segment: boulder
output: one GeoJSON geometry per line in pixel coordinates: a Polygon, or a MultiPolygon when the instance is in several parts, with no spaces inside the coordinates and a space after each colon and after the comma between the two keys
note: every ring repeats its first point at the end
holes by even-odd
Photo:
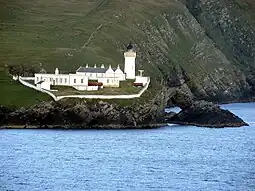
{"type": "Polygon", "coordinates": [[[166,121],[169,123],[179,124],[186,125],[190,125],[208,127],[235,127],[248,126],[248,124],[246,123],[240,118],[229,111],[227,110],[221,109],[219,105],[210,102],[204,101],[196,101],[189,107],[184,109],[166,121]]]}

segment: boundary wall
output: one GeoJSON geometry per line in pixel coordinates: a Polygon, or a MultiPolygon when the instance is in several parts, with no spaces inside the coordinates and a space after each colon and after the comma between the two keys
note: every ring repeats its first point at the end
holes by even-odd
{"type": "Polygon", "coordinates": [[[56,96],[52,93],[51,92],[44,89],[38,87],[32,84],[25,81],[26,80],[32,80],[26,77],[18,77],[18,81],[25,86],[26,86],[30,88],[34,89],[41,92],[46,93],[52,97],[56,102],[57,100],[57,96],[56,96]]]}
{"type": "Polygon", "coordinates": [[[128,99],[137,98],[139,97],[147,90],[150,83],[150,78],[148,78],[148,81],[144,87],[140,90],[138,94],[122,95],[74,95],[60,96],[56,96],[52,93],[49,91],[38,87],[25,81],[26,80],[32,80],[32,78],[24,77],[18,77],[19,82],[25,86],[29,87],[36,90],[47,94],[52,97],[55,101],[58,101],[64,98],[72,98],[89,99],[128,99]]]}

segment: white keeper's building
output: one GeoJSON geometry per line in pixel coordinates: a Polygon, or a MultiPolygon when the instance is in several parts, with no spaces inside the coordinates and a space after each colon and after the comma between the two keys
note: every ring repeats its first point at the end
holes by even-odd
{"type": "Polygon", "coordinates": [[[70,86],[78,90],[97,90],[103,87],[119,87],[120,81],[124,81],[127,79],[136,79],[136,83],[145,85],[148,81],[148,77],[138,76],[135,75],[136,67],[135,68],[136,62],[136,53],[134,49],[133,45],[130,44],[127,48],[127,50],[124,54],[125,61],[124,66],[124,73],[119,66],[116,68],[112,68],[111,65],[107,67],[103,65],[99,66],[94,65],[92,68],[87,65],[84,67],[80,67],[77,69],[75,74],[61,74],[57,67],[54,74],[42,73],[36,73],[34,83],[39,87],[43,89],[50,90],[50,85],[61,86],[70,86]],[[97,82],[99,86],[94,83],[90,83],[90,81],[97,82]]]}

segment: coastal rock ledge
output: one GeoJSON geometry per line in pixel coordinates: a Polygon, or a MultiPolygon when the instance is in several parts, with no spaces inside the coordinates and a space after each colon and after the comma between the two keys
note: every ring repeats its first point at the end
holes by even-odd
{"type": "Polygon", "coordinates": [[[178,124],[185,125],[191,125],[203,127],[223,128],[224,127],[235,127],[248,126],[248,124],[246,123],[240,118],[229,111],[227,110],[221,109],[219,105],[210,102],[204,101],[195,101],[188,107],[184,108],[177,114],[167,120],[168,123],[178,124]]]}

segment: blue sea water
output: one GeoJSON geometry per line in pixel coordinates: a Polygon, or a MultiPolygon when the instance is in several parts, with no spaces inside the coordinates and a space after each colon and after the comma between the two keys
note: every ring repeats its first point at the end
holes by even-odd
{"type": "Polygon", "coordinates": [[[255,190],[255,102],[246,104],[233,104],[221,106],[236,113],[252,126],[247,127],[217,129],[203,128],[188,126],[173,126],[150,130],[48,130],[0,130],[0,190],[26,191],[45,190],[63,191],[68,190],[76,191],[85,190],[148,190],[155,191],[160,190],[235,190],[242,191],[255,190]]]}

